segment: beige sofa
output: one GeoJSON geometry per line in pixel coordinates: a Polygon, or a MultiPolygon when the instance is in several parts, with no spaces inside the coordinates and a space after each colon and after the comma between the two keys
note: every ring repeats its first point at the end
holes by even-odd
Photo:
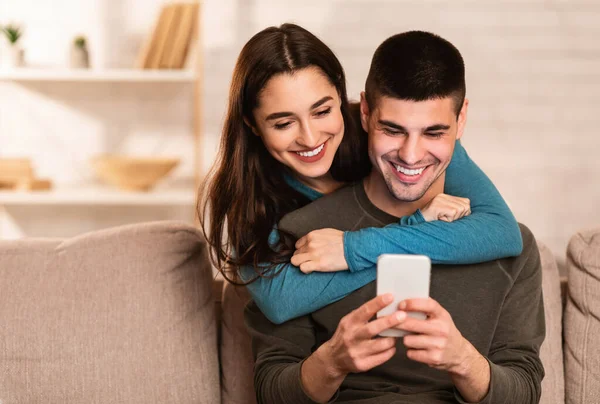
{"type": "MultiPolygon", "coordinates": [[[[242,309],[247,298],[245,289],[214,282],[202,234],[188,225],[176,222],[155,222],[121,227],[85,234],[68,240],[32,239],[0,242],[0,403],[204,403],[255,404],[252,382],[252,362],[249,340],[243,324],[242,309]]],[[[563,312],[559,275],[553,256],[547,248],[541,246],[548,337],[541,351],[547,374],[543,386],[542,403],[600,403],[600,229],[576,234],[569,245],[567,259],[569,280],[566,307],[563,312]]]]}

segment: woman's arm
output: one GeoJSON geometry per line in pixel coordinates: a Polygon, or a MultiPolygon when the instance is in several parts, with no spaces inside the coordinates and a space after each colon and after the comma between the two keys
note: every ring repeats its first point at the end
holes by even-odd
{"type": "MultiPolygon", "coordinates": [[[[280,264],[273,270],[279,273],[271,278],[259,278],[246,286],[252,298],[263,313],[271,322],[279,324],[300,316],[311,313],[325,306],[341,299],[351,292],[375,280],[376,276],[375,268],[355,273],[347,271],[337,272],[326,272],[314,273],[309,276],[304,274],[296,267],[291,264],[280,264]]],[[[246,266],[241,269],[240,273],[244,281],[248,281],[256,276],[253,266],[246,266]]]]}
{"type": "Polygon", "coordinates": [[[522,250],[521,234],[516,220],[497,189],[486,175],[469,157],[461,144],[457,142],[452,160],[446,172],[445,190],[447,194],[470,198],[472,214],[452,223],[441,221],[426,222],[413,226],[389,225],[383,228],[368,228],[353,232],[344,232],[344,248],[346,260],[351,271],[358,271],[373,267],[376,263],[377,257],[383,253],[420,254],[429,256],[433,263],[442,264],[470,264],[519,255],[522,250]]]}

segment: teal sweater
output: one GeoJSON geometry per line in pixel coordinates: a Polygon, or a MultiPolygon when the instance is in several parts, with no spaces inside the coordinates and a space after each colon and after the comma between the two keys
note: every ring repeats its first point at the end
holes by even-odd
{"type": "MultiPolygon", "coordinates": [[[[441,221],[426,222],[419,210],[411,216],[401,218],[398,222],[382,228],[368,228],[353,232],[344,231],[344,252],[350,270],[335,272],[317,272],[305,274],[291,264],[281,264],[274,270],[280,273],[272,278],[260,278],[248,285],[248,290],[261,311],[273,322],[279,324],[294,318],[311,313],[342,298],[376,279],[376,263],[378,256],[384,253],[409,254],[420,254],[429,256],[433,264],[473,264],[518,255],[523,251],[521,234],[516,220],[497,189],[486,175],[469,157],[465,149],[457,142],[452,160],[446,171],[445,190],[446,194],[470,198],[472,214],[452,223],[441,221]]],[[[313,201],[324,195],[290,177],[289,182],[296,189],[313,201]]],[[[246,281],[255,277],[255,270],[251,265],[241,269],[241,277],[246,281]]],[[[274,246],[280,237],[275,229],[269,239],[274,246]]]]}

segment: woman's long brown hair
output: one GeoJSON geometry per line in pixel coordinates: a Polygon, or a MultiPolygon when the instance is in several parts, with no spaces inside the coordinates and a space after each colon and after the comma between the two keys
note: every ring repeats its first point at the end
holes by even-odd
{"type": "Polygon", "coordinates": [[[200,190],[198,210],[201,225],[210,248],[212,262],[229,282],[243,284],[238,271],[242,266],[253,265],[256,274],[255,278],[275,275],[273,268],[277,264],[289,261],[293,249],[288,236],[283,233],[281,242],[274,246],[269,243],[269,236],[274,227],[284,215],[309,203],[309,199],[290,186],[285,179],[286,167],[271,156],[263,144],[261,138],[253,134],[250,125],[255,126],[253,112],[258,106],[260,93],[270,79],[277,74],[290,73],[309,67],[318,67],[336,88],[341,100],[341,110],[345,125],[344,137],[335,156],[330,172],[337,181],[348,182],[359,180],[367,174],[370,166],[366,150],[366,137],[352,117],[347,97],[345,73],[334,53],[318,38],[303,28],[293,24],[284,24],[279,27],[270,27],[253,36],[243,48],[236,62],[229,93],[229,101],[217,160],[200,190]],[[267,267],[258,263],[270,263],[267,267]]]}

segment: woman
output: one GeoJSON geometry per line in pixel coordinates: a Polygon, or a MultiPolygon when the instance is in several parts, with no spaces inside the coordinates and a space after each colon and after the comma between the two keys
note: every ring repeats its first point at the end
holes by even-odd
{"type": "Polygon", "coordinates": [[[371,170],[366,149],[366,136],[357,130],[347,98],[343,68],[331,50],[311,33],[294,24],[285,24],[280,27],[267,28],[251,38],[241,51],[234,70],[219,157],[213,169],[200,212],[204,231],[212,250],[215,265],[229,281],[246,284],[254,300],[271,321],[279,323],[316,310],[341,298],[375,279],[375,261],[381,253],[427,254],[433,263],[460,264],[485,261],[519,254],[522,246],[519,228],[512,214],[491,182],[468,157],[458,141],[453,159],[446,172],[446,193],[471,198],[472,215],[467,200],[440,195],[427,207],[432,209],[440,204],[449,221],[467,216],[451,224],[436,220],[440,215],[428,213],[427,208],[382,229],[370,229],[369,239],[380,233],[388,241],[386,251],[378,251],[376,246],[370,246],[367,254],[349,257],[361,244],[361,232],[346,232],[344,240],[352,239],[353,245],[344,244],[351,270],[306,275],[288,262],[295,249],[289,237],[276,231],[277,222],[286,214],[351,182],[360,180],[371,170]]]}

